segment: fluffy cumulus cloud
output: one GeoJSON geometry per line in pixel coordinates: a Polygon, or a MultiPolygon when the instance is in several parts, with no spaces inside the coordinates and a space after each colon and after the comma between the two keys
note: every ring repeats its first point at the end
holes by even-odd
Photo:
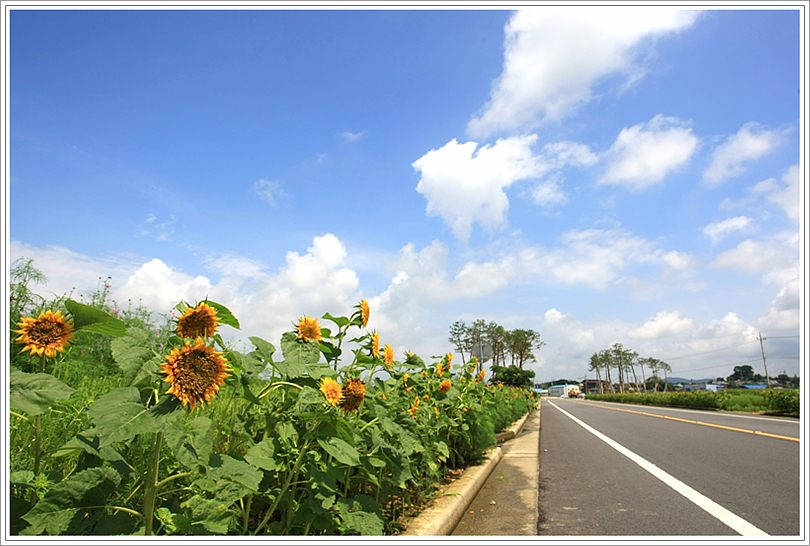
{"type": "Polygon", "coordinates": [[[736,134],[730,136],[714,150],[710,166],[703,172],[703,180],[710,185],[717,185],[729,178],[737,176],[744,172],[746,164],[764,157],[783,142],[783,135],[781,131],[768,130],[754,122],[746,123],[736,134]]]}
{"type": "Polygon", "coordinates": [[[733,249],[721,253],[710,263],[711,267],[722,269],[729,269],[748,274],[763,274],[763,282],[783,284],[799,275],[799,232],[785,231],[770,236],[761,240],[746,239],[740,243],[733,249]]]}
{"type": "Polygon", "coordinates": [[[635,339],[656,339],[675,335],[691,331],[695,328],[694,322],[690,319],[681,317],[678,311],[660,312],[655,317],[648,320],[640,327],[633,329],[628,332],[629,337],[635,339]]]}
{"type": "Polygon", "coordinates": [[[713,245],[717,243],[730,233],[737,232],[743,232],[749,230],[752,223],[751,219],[745,216],[740,216],[731,218],[718,222],[711,223],[704,228],[703,233],[712,240],[713,245]]]}
{"type": "Polygon", "coordinates": [[[766,315],[759,320],[759,324],[760,328],[766,331],[799,331],[800,321],[800,279],[798,276],[791,280],[782,288],[774,299],[766,315]]]}
{"type": "Polygon", "coordinates": [[[184,273],[173,270],[160,259],[153,259],[140,267],[130,275],[121,287],[113,290],[113,296],[121,302],[126,299],[138,303],[155,312],[167,312],[182,300],[193,303],[206,298],[213,288],[208,278],[202,276],[192,277],[184,273]]]}
{"type": "Polygon", "coordinates": [[[799,183],[800,181],[800,174],[798,165],[793,165],[782,175],[782,180],[786,185],[776,188],[767,195],[767,199],[784,210],[789,219],[797,225],[799,224],[801,203],[799,183]]]}
{"type": "Polygon", "coordinates": [[[505,225],[509,202],[504,189],[517,181],[540,177],[550,169],[531,150],[537,139],[536,134],[498,140],[493,146],[486,145],[477,150],[478,144],[474,142],[459,143],[454,139],[441,148],[430,151],[413,163],[413,167],[422,175],[416,189],[428,200],[427,214],[441,216],[459,239],[468,241],[474,221],[489,230],[499,229],[505,225]]]}
{"type": "Polygon", "coordinates": [[[696,150],[699,140],[692,132],[685,122],[673,117],[665,117],[659,114],[646,123],[623,129],[606,155],[609,163],[605,172],[599,179],[600,184],[627,186],[632,189],[639,190],[660,182],[672,171],[686,164],[696,150]]]}
{"type": "Polygon", "coordinates": [[[621,75],[624,79],[623,87],[641,78],[645,71],[639,59],[648,52],[655,39],[688,28],[697,18],[696,12],[661,7],[577,6],[557,7],[545,6],[518,11],[506,24],[505,31],[503,71],[493,85],[490,99],[481,112],[470,120],[467,130],[474,138],[485,138],[493,134],[529,130],[545,120],[560,120],[594,97],[594,86],[608,75],[621,75]]]}

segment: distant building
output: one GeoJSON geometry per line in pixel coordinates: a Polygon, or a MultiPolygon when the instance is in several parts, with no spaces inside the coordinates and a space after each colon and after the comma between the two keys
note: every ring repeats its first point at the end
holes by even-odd
{"type": "Polygon", "coordinates": [[[700,384],[685,384],[683,387],[684,392],[691,392],[701,390],[715,392],[725,389],[725,384],[713,384],[704,383],[700,384]]]}
{"type": "Polygon", "coordinates": [[[585,394],[594,394],[607,393],[611,392],[610,386],[609,382],[603,380],[589,379],[585,379],[582,384],[582,392],[585,394]]]}
{"type": "Polygon", "coordinates": [[[572,385],[560,385],[552,386],[548,388],[548,397],[556,397],[563,396],[567,397],[573,391],[580,392],[580,385],[572,385]]]}

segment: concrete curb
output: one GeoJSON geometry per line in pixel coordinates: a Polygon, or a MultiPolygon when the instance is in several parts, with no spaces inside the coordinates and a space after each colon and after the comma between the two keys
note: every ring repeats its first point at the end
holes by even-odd
{"type": "MultiPolygon", "coordinates": [[[[410,522],[401,536],[447,536],[451,534],[503,456],[501,447],[493,447],[484,454],[485,460],[481,464],[467,468],[459,479],[447,488],[433,503],[410,522]]],[[[528,419],[537,409],[534,409],[505,431],[496,435],[498,443],[514,438],[520,431],[528,419]]]]}

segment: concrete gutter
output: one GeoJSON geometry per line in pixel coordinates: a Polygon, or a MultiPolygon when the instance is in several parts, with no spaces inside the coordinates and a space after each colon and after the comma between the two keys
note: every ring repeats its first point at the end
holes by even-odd
{"type": "MultiPolygon", "coordinates": [[[[502,447],[492,447],[484,455],[484,460],[481,464],[466,468],[461,477],[448,487],[431,505],[410,521],[401,536],[447,536],[451,534],[503,456],[502,447]]],[[[514,438],[521,430],[529,417],[535,410],[531,411],[508,429],[496,435],[498,443],[514,438]]]]}

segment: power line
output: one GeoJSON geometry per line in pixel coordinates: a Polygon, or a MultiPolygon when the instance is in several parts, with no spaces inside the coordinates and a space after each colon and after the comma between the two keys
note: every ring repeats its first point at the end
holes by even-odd
{"type": "Polygon", "coordinates": [[[753,343],[759,341],[758,339],[745,342],[735,345],[701,353],[673,358],[667,359],[662,360],[667,361],[678,360],[686,358],[691,358],[696,356],[700,356],[729,349],[738,347],[746,344],[753,343]]]}

